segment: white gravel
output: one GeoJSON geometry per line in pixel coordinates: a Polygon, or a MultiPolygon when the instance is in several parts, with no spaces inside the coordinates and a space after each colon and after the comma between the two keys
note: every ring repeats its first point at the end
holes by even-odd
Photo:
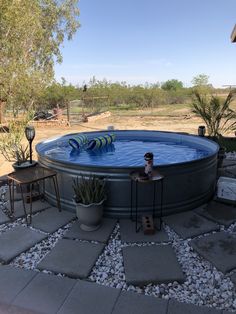
{"type": "MultiPolygon", "coordinates": [[[[204,305],[220,309],[235,310],[236,296],[235,288],[229,277],[225,276],[208,262],[195,253],[189,244],[191,239],[183,240],[172,230],[167,225],[165,228],[180,264],[186,277],[186,281],[182,284],[175,282],[167,284],[150,284],[141,288],[127,285],[125,281],[123,259],[121,251],[122,245],[120,239],[120,232],[118,224],[112,235],[110,240],[103,253],[99,258],[90,275],[89,279],[100,284],[125,290],[155,296],[166,299],[173,298],[177,299],[178,301],[192,303],[198,305],[204,305]]],[[[231,225],[228,232],[232,229],[231,225]]]]}
{"type": "MultiPolygon", "coordinates": [[[[236,310],[236,293],[235,288],[230,278],[219,271],[208,262],[195,253],[189,244],[190,239],[182,240],[172,229],[167,226],[164,227],[167,233],[178,260],[186,277],[186,281],[182,284],[175,282],[167,284],[150,284],[141,288],[132,286],[126,284],[125,279],[122,251],[122,246],[127,246],[127,244],[122,244],[120,238],[120,231],[119,224],[117,224],[104,251],[99,257],[89,277],[90,280],[106,286],[112,287],[158,297],[165,299],[174,298],[179,301],[191,303],[198,305],[205,305],[219,309],[223,309],[231,311],[236,310]]],[[[59,229],[54,234],[48,234],[48,238],[35,245],[31,249],[15,258],[10,264],[16,267],[37,270],[37,266],[41,259],[49,252],[59,239],[61,239],[66,231],[71,225],[71,223],[59,229]]],[[[25,224],[25,220],[21,218],[11,223],[0,225],[0,234],[20,224],[25,224]]],[[[236,234],[236,222],[228,228],[221,226],[221,230],[231,233],[236,234]]],[[[0,201],[0,207],[4,209],[4,202],[0,201]]],[[[135,244],[133,245],[159,245],[161,244],[135,244]]],[[[0,194],[3,192],[1,187],[0,194]]]]}

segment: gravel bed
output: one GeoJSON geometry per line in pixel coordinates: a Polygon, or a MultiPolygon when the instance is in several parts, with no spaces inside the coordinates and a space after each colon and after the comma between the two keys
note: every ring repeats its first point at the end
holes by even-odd
{"type": "MultiPolygon", "coordinates": [[[[168,235],[170,242],[161,244],[157,243],[145,244],[135,243],[131,245],[121,243],[119,223],[117,223],[108,243],[103,252],[99,257],[88,279],[97,283],[107,286],[117,288],[128,291],[132,291],[165,299],[173,298],[179,301],[208,306],[231,311],[236,310],[236,290],[230,278],[219,271],[194,251],[189,244],[191,239],[183,240],[168,226],[163,226],[168,235]],[[122,247],[128,246],[157,245],[165,245],[170,243],[175,251],[178,260],[186,277],[186,281],[182,284],[175,282],[167,284],[152,284],[142,287],[138,287],[126,285],[122,252],[122,247]]],[[[22,268],[36,270],[38,264],[41,260],[55,245],[59,239],[61,239],[72,223],[69,223],[52,234],[48,234],[47,238],[34,246],[26,252],[21,254],[12,261],[9,265],[22,268]]],[[[0,226],[0,234],[18,225],[25,225],[25,219],[20,219],[0,226]]],[[[236,234],[236,222],[227,228],[222,225],[220,229],[232,234],[236,234]]],[[[1,197],[0,208],[4,209],[5,200],[4,202],[1,197]]],[[[0,188],[0,195],[2,191],[0,188]]]]}
{"type": "Polygon", "coordinates": [[[228,152],[226,153],[225,154],[225,158],[231,160],[235,160],[236,162],[236,152],[228,152]]]}
{"type": "MultiPolygon", "coordinates": [[[[111,237],[109,242],[104,251],[97,260],[96,264],[91,273],[89,279],[97,283],[112,287],[158,297],[165,299],[174,298],[181,302],[186,302],[198,305],[203,305],[220,309],[236,310],[236,293],[235,288],[229,277],[225,276],[208,262],[200,257],[189,245],[190,239],[183,240],[169,227],[165,225],[165,229],[168,234],[169,238],[178,260],[186,276],[186,281],[182,284],[175,282],[167,284],[152,284],[142,287],[136,287],[126,284],[125,279],[122,252],[122,246],[127,246],[127,244],[121,244],[119,224],[117,225],[111,237]]],[[[232,232],[235,228],[235,223],[228,228],[227,232],[232,232]]],[[[134,245],[148,245],[139,243],[134,245]]],[[[160,245],[155,243],[151,245],[160,245]]]]}
{"type": "Polygon", "coordinates": [[[72,223],[70,221],[70,223],[63,227],[59,229],[54,233],[52,234],[48,234],[37,229],[30,227],[33,230],[37,230],[37,232],[40,232],[48,235],[48,238],[47,238],[31,247],[28,251],[21,254],[14,259],[10,264],[10,265],[22,268],[29,269],[35,269],[40,261],[46,256],[56,244],[58,240],[62,238],[65,233],[70,227],[72,223]]]}

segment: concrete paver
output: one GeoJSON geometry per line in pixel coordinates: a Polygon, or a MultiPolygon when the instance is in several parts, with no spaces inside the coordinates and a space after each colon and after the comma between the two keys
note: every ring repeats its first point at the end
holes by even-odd
{"type": "Polygon", "coordinates": [[[198,215],[193,212],[189,211],[190,212],[185,212],[173,215],[168,216],[163,218],[164,222],[170,227],[183,239],[191,238],[209,232],[220,229],[219,228],[219,226],[211,221],[208,220],[198,215]]]}
{"type": "MultiPolygon", "coordinates": [[[[15,202],[18,201],[22,200],[21,193],[20,193],[15,190],[14,193],[14,200],[15,202]]],[[[6,192],[5,197],[6,200],[10,200],[10,195],[9,188],[6,192]]]]}
{"type": "MultiPolygon", "coordinates": [[[[41,211],[50,207],[52,205],[50,205],[45,201],[41,201],[39,200],[32,203],[32,213],[35,213],[41,211]]],[[[25,216],[25,214],[23,208],[23,202],[21,201],[16,201],[14,204],[14,217],[17,218],[21,218],[25,216]]],[[[27,213],[29,213],[30,207],[30,205],[26,203],[26,209],[27,213]]],[[[6,206],[9,211],[10,211],[10,201],[6,206]]]]}
{"type": "Polygon", "coordinates": [[[78,221],[74,222],[70,229],[66,232],[64,236],[65,238],[76,239],[92,241],[96,241],[104,243],[107,243],[112,232],[117,222],[117,220],[103,218],[101,227],[99,229],[90,232],[84,231],[79,227],[79,223],[78,221]]]}
{"type": "Polygon", "coordinates": [[[205,207],[199,208],[196,212],[201,215],[220,224],[224,225],[227,227],[231,225],[232,223],[236,222],[236,207],[235,207],[218,202],[212,201],[205,207]]]}
{"type": "Polygon", "coordinates": [[[198,306],[191,304],[179,302],[176,301],[171,299],[169,302],[168,306],[168,310],[167,314],[220,314],[223,312],[220,310],[216,310],[216,309],[204,306],[198,306]]]}
{"type": "Polygon", "coordinates": [[[224,232],[218,232],[207,236],[203,237],[199,239],[192,240],[190,243],[193,248],[202,256],[213,264],[216,268],[224,273],[224,274],[236,268],[236,236],[228,234],[224,232]]]}
{"type": "Polygon", "coordinates": [[[10,218],[1,210],[0,211],[0,226],[2,224],[6,224],[4,223],[10,222],[10,218]]]}
{"type": "Polygon", "coordinates": [[[75,218],[75,214],[68,211],[63,211],[59,212],[58,208],[52,207],[40,213],[32,219],[32,227],[48,233],[52,233],[59,229],[61,227],[65,225],[75,218]]]}
{"type": "Polygon", "coordinates": [[[23,252],[24,252],[33,246],[37,243],[46,238],[47,236],[43,234],[26,227],[21,226],[17,226],[5,232],[0,235],[0,260],[6,263],[10,262],[12,259],[23,252]]]}
{"type": "Polygon", "coordinates": [[[123,251],[124,263],[126,282],[129,284],[141,286],[151,283],[166,283],[175,281],[182,282],[186,279],[185,278],[171,245],[156,246],[152,246],[132,247],[125,247],[121,250],[123,251]]]}
{"type": "Polygon", "coordinates": [[[0,302],[7,303],[11,303],[13,300],[25,287],[33,278],[33,277],[38,273],[33,271],[20,269],[9,266],[5,265],[7,266],[0,266],[0,302]]]}
{"type": "Polygon", "coordinates": [[[141,243],[148,242],[155,242],[159,243],[164,242],[168,242],[169,240],[167,233],[163,230],[159,231],[156,231],[154,235],[145,235],[141,229],[139,232],[136,232],[135,227],[135,222],[130,221],[132,220],[121,219],[120,222],[120,228],[121,238],[122,242],[130,243],[134,243],[143,242],[141,243]]]}
{"type": "Polygon", "coordinates": [[[116,303],[113,311],[112,314],[162,314],[166,314],[167,312],[168,301],[154,297],[142,295],[136,293],[130,292],[124,292],[122,291],[116,303]]]}
{"type": "Polygon", "coordinates": [[[120,289],[110,288],[93,283],[79,280],[76,284],[65,302],[57,314],[79,314],[77,313],[86,314],[90,314],[94,313],[99,314],[111,314],[116,301],[120,293],[120,289]]]}
{"type": "Polygon", "coordinates": [[[77,241],[65,239],[61,239],[51,251],[38,265],[38,269],[45,270],[49,270],[55,273],[62,273],[74,278],[87,278],[98,257],[106,245],[99,243],[97,244],[77,241]]]}
{"type": "Polygon", "coordinates": [[[75,280],[67,278],[63,278],[56,276],[40,273],[38,273],[22,292],[18,294],[16,298],[13,302],[13,306],[18,306],[28,310],[37,311],[44,313],[52,314],[57,312],[60,308],[69,294],[76,282],[75,280]]]}
{"type": "Polygon", "coordinates": [[[42,312],[37,311],[31,311],[27,309],[23,309],[23,308],[7,304],[3,303],[0,303],[0,314],[42,314],[42,312]]]}

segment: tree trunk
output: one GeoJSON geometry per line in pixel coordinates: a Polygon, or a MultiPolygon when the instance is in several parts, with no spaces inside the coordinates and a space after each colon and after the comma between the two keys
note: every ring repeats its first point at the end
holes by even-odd
{"type": "Polygon", "coordinates": [[[0,124],[2,124],[4,119],[4,114],[5,102],[4,102],[0,100],[0,124]]]}

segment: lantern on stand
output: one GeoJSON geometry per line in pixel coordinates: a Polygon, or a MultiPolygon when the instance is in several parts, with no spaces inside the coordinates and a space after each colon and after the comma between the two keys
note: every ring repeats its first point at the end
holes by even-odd
{"type": "Polygon", "coordinates": [[[27,126],[25,129],[25,135],[29,143],[30,153],[30,164],[32,164],[32,143],[35,137],[35,128],[32,126],[27,126]]]}

